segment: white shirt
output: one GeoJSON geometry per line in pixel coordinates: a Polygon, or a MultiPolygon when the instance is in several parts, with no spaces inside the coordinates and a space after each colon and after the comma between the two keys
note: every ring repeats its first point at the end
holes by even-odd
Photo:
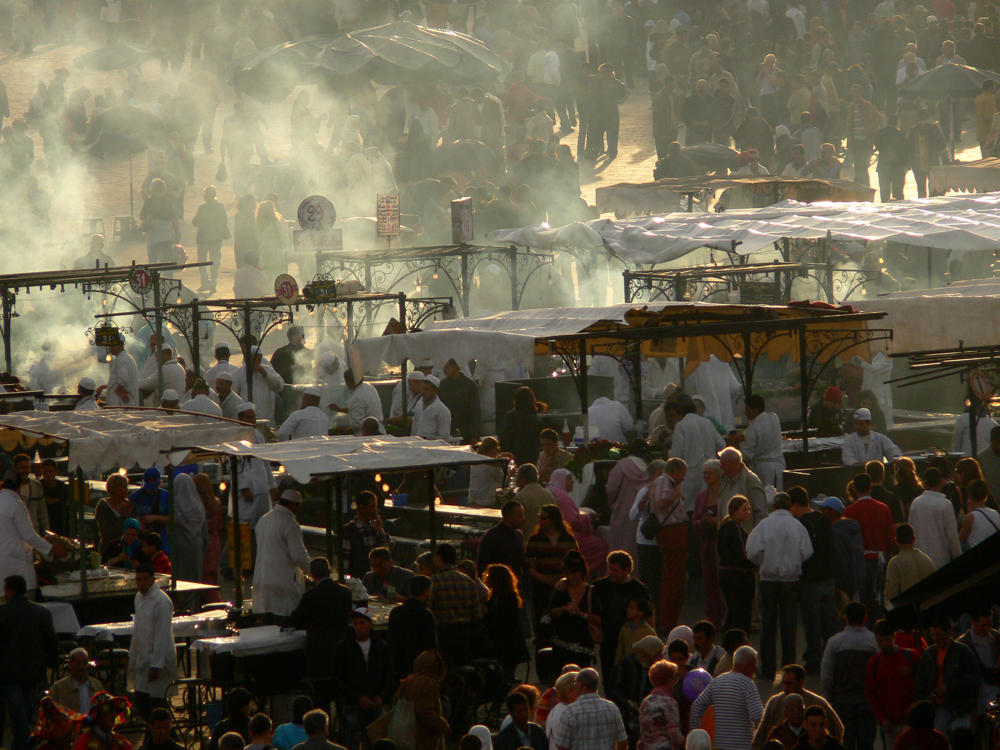
{"type": "Polygon", "coordinates": [[[222,416],[222,410],[219,405],[212,400],[209,396],[203,393],[200,393],[182,404],[180,408],[185,411],[216,416],[222,416]]]}
{"type": "Polygon", "coordinates": [[[370,416],[378,420],[381,426],[383,415],[382,405],[377,391],[370,383],[361,382],[351,393],[348,403],[348,412],[350,419],[350,426],[356,435],[360,435],[363,421],[370,416]]]}
{"type": "MultiPolygon", "coordinates": [[[[966,456],[973,456],[970,434],[970,421],[968,412],[959,416],[956,420],[954,429],[952,450],[966,456]]],[[[977,453],[981,453],[989,447],[992,429],[998,425],[990,416],[980,416],[976,421],[977,453]]]]}
{"type": "Polygon", "coordinates": [[[230,419],[237,419],[239,408],[245,400],[236,392],[232,390],[223,398],[222,398],[219,405],[223,416],[230,419]]]}
{"type": "Polygon", "coordinates": [[[51,544],[45,540],[37,533],[32,525],[28,508],[17,492],[4,488],[0,493],[0,581],[11,575],[22,575],[25,579],[28,590],[36,589],[37,585],[33,562],[32,548],[44,555],[51,551],[51,544]]]}
{"type": "Polygon", "coordinates": [[[685,381],[685,391],[693,395],[701,395],[706,408],[705,415],[717,419],[726,431],[734,428],[734,414],[733,405],[736,398],[742,389],[729,363],[720,360],[712,354],[708,361],[700,364],[685,381]]]}
{"type": "Polygon", "coordinates": [[[428,405],[421,396],[415,408],[413,420],[412,435],[428,439],[448,439],[451,435],[451,414],[449,409],[441,402],[439,397],[435,397],[428,405]]]}
{"type": "Polygon", "coordinates": [[[640,504],[647,498],[650,488],[648,485],[641,488],[637,493],[634,502],[628,513],[629,520],[637,522],[636,531],[636,541],[637,545],[648,546],[657,546],[657,542],[655,538],[651,539],[643,535],[641,531],[641,521],[645,519],[646,512],[640,508],[640,504]]]}
{"type": "Polygon", "coordinates": [[[687,413],[674,427],[669,457],[681,457],[688,467],[682,486],[682,492],[686,509],[692,510],[697,494],[705,488],[702,470],[705,461],[715,457],[717,452],[725,447],[724,440],[710,420],[695,413],[687,413]]]}
{"type": "Polygon", "coordinates": [[[921,550],[934,561],[935,565],[939,568],[961,555],[961,546],[957,531],[957,524],[952,504],[944,494],[933,490],[926,490],[914,500],[909,510],[908,521],[915,533],[915,547],[921,550]]]}
{"type": "Polygon", "coordinates": [[[545,721],[545,729],[546,735],[549,741],[550,748],[554,748],[553,739],[569,705],[559,701],[555,706],[552,707],[545,721]]]}
{"type": "Polygon", "coordinates": [[[794,6],[786,10],[785,15],[794,25],[797,39],[805,36],[807,28],[805,14],[798,6],[794,6]]]}
{"type": "Polygon", "coordinates": [[[278,440],[282,441],[329,434],[330,418],[319,406],[309,405],[295,411],[289,415],[280,427],[277,433],[278,440]]]}
{"type": "MultiPolygon", "coordinates": [[[[398,382],[393,388],[390,407],[389,418],[393,418],[403,416],[402,401],[402,382],[398,382]]],[[[416,407],[421,398],[419,391],[415,396],[409,389],[407,393],[406,410],[406,416],[414,417],[416,407]]]]}
{"type": "Polygon", "coordinates": [[[627,439],[626,432],[631,431],[634,426],[633,420],[627,409],[622,403],[603,397],[599,397],[592,404],[588,410],[588,416],[589,424],[596,427],[600,438],[614,442],[624,443],[627,439]]]}
{"type": "Polygon", "coordinates": [[[213,390],[217,390],[216,385],[216,380],[219,374],[226,373],[234,375],[237,368],[225,360],[219,360],[206,370],[204,377],[205,381],[213,390]]]}
{"type": "MultiPolygon", "coordinates": [[[[186,373],[182,365],[174,358],[162,364],[162,376],[163,390],[172,389],[182,395],[186,389],[186,373]]],[[[145,391],[154,391],[153,395],[146,398],[146,405],[159,405],[159,399],[155,393],[158,381],[155,362],[149,373],[144,373],[144,377],[139,382],[139,389],[145,391]]]]}
{"type": "Polygon", "coordinates": [[[842,464],[846,466],[859,466],[873,460],[883,461],[887,459],[894,460],[902,455],[901,449],[887,437],[873,430],[867,436],[863,437],[856,432],[847,435],[842,446],[841,453],[842,464]]]}
{"type": "Polygon", "coordinates": [[[261,518],[255,530],[257,542],[257,555],[253,579],[253,612],[269,612],[281,616],[290,615],[301,597],[303,586],[297,574],[297,570],[308,571],[310,560],[303,541],[301,527],[288,507],[278,504],[261,518]]]}
{"type": "Polygon", "coordinates": [[[795,582],[799,579],[803,562],[813,555],[813,549],[806,527],[786,509],[776,509],[753,529],[747,538],[746,549],[747,558],[759,567],[759,573],[761,581],[776,581],[795,582]]]}
{"type": "Polygon", "coordinates": [[[139,406],[138,393],[138,369],[135,361],[129,353],[125,350],[114,356],[110,362],[109,377],[105,393],[106,405],[111,406],[139,406]],[[128,403],[122,400],[116,392],[120,385],[127,391],[129,398],[128,403]]]}
{"type": "Polygon", "coordinates": [[[133,635],[129,651],[128,671],[137,692],[146,692],[157,698],[163,698],[177,668],[175,644],[172,625],[173,605],[168,595],[159,589],[155,583],[146,594],[137,593],[135,597],[135,609],[133,635]],[[148,672],[152,667],[160,670],[157,680],[149,681],[148,672]]]}
{"type": "Polygon", "coordinates": [[[745,432],[745,439],[741,445],[741,449],[744,459],[751,467],[758,462],[772,462],[779,463],[784,467],[785,461],[782,449],[782,438],[780,420],[775,413],[766,411],[761,413],[750,422],[745,432]]]}
{"type": "Polygon", "coordinates": [[[85,411],[96,410],[100,408],[93,396],[94,395],[88,395],[80,398],[74,407],[73,411],[85,411]]]}
{"type": "Polygon", "coordinates": [[[973,524],[968,536],[966,544],[969,548],[974,547],[1000,530],[1000,513],[988,507],[983,506],[975,509],[971,513],[973,520],[973,524]]]}
{"type": "Polygon", "coordinates": [[[631,393],[631,386],[628,374],[617,360],[607,355],[594,355],[588,367],[588,375],[607,377],[613,378],[613,395],[615,400],[624,403],[629,401],[631,393]]]}
{"type": "Polygon", "coordinates": [[[255,403],[257,416],[261,419],[267,419],[273,423],[275,411],[275,394],[281,391],[285,384],[281,377],[266,360],[262,360],[261,365],[262,371],[254,371],[252,383],[253,389],[252,394],[247,390],[246,373],[245,368],[240,367],[235,374],[232,389],[250,399],[255,403]]]}

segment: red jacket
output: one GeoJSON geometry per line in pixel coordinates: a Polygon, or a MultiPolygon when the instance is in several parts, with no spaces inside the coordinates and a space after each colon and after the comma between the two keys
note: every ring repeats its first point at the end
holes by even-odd
{"type": "Polygon", "coordinates": [[[847,506],[844,512],[845,517],[854,519],[859,522],[865,546],[865,559],[876,559],[879,552],[887,553],[895,544],[895,529],[890,511],[887,505],[870,497],[863,497],[847,506]]]}
{"type": "Polygon", "coordinates": [[[169,558],[165,552],[160,551],[151,559],[150,563],[153,567],[156,573],[167,574],[172,572],[172,564],[169,558]]]}
{"type": "Polygon", "coordinates": [[[881,723],[888,720],[895,724],[905,723],[908,711],[914,700],[915,692],[915,673],[919,657],[914,651],[907,649],[900,649],[891,653],[879,652],[870,658],[867,665],[865,684],[866,697],[877,721],[881,723]]]}

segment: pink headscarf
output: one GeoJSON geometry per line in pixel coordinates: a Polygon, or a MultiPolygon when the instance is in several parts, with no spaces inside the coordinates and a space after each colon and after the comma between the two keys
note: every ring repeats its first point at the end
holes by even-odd
{"type": "Polygon", "coordinates": [[[563,467],[552,472],[547,488],[558,498],[562,494],[568,497],[569,493],[567,485],[571,477],[571,472],[563,467]]]}

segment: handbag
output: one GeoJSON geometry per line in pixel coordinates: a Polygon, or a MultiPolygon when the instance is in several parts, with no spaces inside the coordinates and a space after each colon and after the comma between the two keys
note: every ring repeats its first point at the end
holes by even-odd
{"type": "Polygon", "coordinates": [[[415,746],[416,721],[413,701],[403,698],[397,698],[392,708],[367,726],[367,732],[368,738],[373,745],[377,740],[387,738],[392,740],[398,750],[414,750],[415,746]]]}
{"type": "MultiPolygon", "coordinates": [[[[664,526],[665,522],[661,523],[650,508],[640,526],[640,531],[645,538],[655,540],[658,533],[664,526]]],[[[664,520],[670,517],[681,499],[679,496],[664,515],[664,520]]]]}
{"type": "Polygon", "coordinates": [[[592,641],[596,645],[602,644],[603,639],[603,627],[601,624],[592,622],[591,618],[592,610],[592,586],[588,586],[588,590],[587,594],[588,600],[587,618],[588,626],[588,632],[592,641]]]}

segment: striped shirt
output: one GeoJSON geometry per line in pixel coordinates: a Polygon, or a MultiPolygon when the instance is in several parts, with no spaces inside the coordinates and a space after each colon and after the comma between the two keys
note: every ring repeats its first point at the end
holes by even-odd
{"type": "Polygon", "coordinates": [[[577,700],[570,704],[560,720],[552,739],[556,747],[574,750],[613,750],[617,742],[627,742],[627,736],[619,709],[614,703],[599,697],[596,693],[583,693],[577,700]]]}
{"type": "Polygon", "coordinates": [[[750,678],[739,672],[731,671],[714,678],[691,706],[690,723],[691,728],[700,728],[701,719],[710,704],[714,707],[715,719],[713,747],[717,750],[745,750],[751,746],[755,727],[763,715],[763,708],[756,685],[750,678]]]}

